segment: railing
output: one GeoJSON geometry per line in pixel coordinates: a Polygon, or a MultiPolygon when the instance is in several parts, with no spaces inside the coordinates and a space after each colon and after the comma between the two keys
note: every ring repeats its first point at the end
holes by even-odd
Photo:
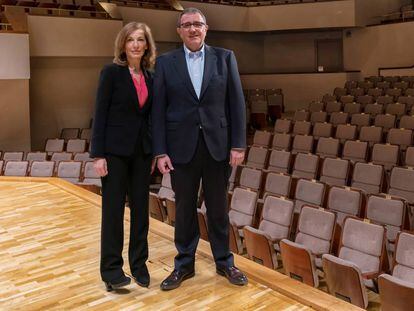
{"type": "Polygon", "coordinates": [[[20,8],[26,12],[30,14],[37,15],[59,16],[74,17],[94,17],[106,19],[111,19],[109,13],[102,11],[90,11],[77,9],[73,10],[57,8],[30,7],[26,6],[2,5],[7,11],[7,7],[20,8]]]}

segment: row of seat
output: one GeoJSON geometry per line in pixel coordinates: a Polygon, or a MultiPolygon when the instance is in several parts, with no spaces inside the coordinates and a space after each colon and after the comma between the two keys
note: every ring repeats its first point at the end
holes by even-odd
{"type": "Polygon", "coordinates": [[[369,99],[366,102],[367,97],[359,97],[357,102],[351,101],[353,100],[347,101],[345,96],[339,101],[331,101],[323,102],[316,101],[309,103],[307,110],[309,113],[306,119],[310,120],[310,113],[325,112],[329,115],[334,112],[343,112],[351,114],[358,113],[363,113],[371,115],[374,117],[379,114],[389,114],[398,116],[399,118],[405,115],[412,115],[414,102],[414,97],[400,97],[398,102],[395,103],[390,100],[390,97],[383,97],[377,99],[379,100],[375,102],[369,99]]]}
{"type": "Polygon", "coordinates": [[[59,138],[64,140],[67,141],[70,139],[84,139],[88,141],[86,142],[89,142],[91,138],[92,130],[91,128],[63,128],[61,131],[59,138]]]}
{"type": "Polygon", "coordinates": [[[101,179],[96,173],[93,166],[93,162],[86,162],[83,166],[83,162],[79,161],[60,161],[57,163],[53,161],[34,161],[30,163],[29,161],[7,161],[5,164],[2,159],[0,162],[0,171],[3,176],[18,176],[25,177],[23,176],[38,177],[58,177],[77,184],[81,182],[84,184],[95,185],[101,188],[101,179]]]}
{"type": "Polygon", "coordinates": [[[46,140],[44,151],[45,150],[49,156],[53,153],[56,152],[61,152],[65,151],[71,153],[80,153],[88,151],[86,150],[90,151],[90,145],[86,139],[69,139],[66,141],[62,138],[63,139],[55,138],[50,138],[46,140]]]}
{"type": "MultiPolygon", "coordinates": [[[[382,96],[386,96],[396,99],[400,96],[414,96],[414,88],[412,88],[410,83],[406,82],[395,82],[392,88],[388,82],[379,82],[376,84],[384,84],[376,87],[369,87],[370,85],[366,87],[355,87],[357,88],[349,87],[336,87],[333,92],[333,95],[337,100],[344,96],[350,96],[356,99],[360,96],[371,96],[375,99],[382,96]]],[[[370,82],[361,82],[364,84],[370,84],[370,82]]]]}
{"type": "Polygon", "coordinates": [[[21,151],[19,152],[4,152],[1,158],[1,150],[0,152],[0,159],[6,163],[9,161],[28,161],[30,165],[34,161],[45,161],[49,160],[56,163],[56,169],[60,161],[79,161],[83,163],[82,166],[85,166],[85,163],[94,160],[90,156],[89,152],[79,152],[75,153],[69,152],[52,152],[50,157],[47,152],[31,152],[25,153],[21,151]]]}

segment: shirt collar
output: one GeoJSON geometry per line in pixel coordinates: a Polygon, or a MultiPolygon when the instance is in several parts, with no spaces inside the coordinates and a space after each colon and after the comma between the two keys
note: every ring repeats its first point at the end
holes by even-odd
{"type": "MultiPolygon", "coordinates": [[[[188,60],[189,56],[189,55],[192,51],[189,50],[185,45],[186,44],[183,44],[185,55],[188,60]]],[[[201,51],[201,56],[205,55],[204,54],[205,46],[204,43],[199,51],[200,53],[201,51]]]]}

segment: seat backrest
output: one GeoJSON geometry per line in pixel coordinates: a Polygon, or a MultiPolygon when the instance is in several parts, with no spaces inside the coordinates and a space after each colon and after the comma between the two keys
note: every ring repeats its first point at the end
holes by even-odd
{"type": "Polygon", "coordinates": [[[337,127],[335,138],[340,139],[340,140],[342,143],[346,141],[347,140],[353,140],[356,138],[357,128],[355,125],[345,124],[339,124],[337,127]]]}
{"type": "Polygon", "coordinates": [[[253,139],[253,145],[267,147],[269,146],[271,139],[271,133],[266,131],[262,131],[256,130],[253,139]]]}
{"type": "Polygon", "coordinates": [[[296,135],[293,140],[292,149],[292,153],[297,153],[301,152],[304,153],[308,153],[312,152],[313,146],[314,141],[313,136],[301,135],[296,135]]]}
{"type": "Polygon", "coordinates": [[[246,189],[239,188],[235,188],[232,196],[231,203],[231,209],[229,213],[230,219],[232,222],[236,222],[236,224],[241,225],[250,225],[252,224],[255,211],[256,207],[257,193],[246,189]]]}
{"type": "Polygon", "coordinates": [[[340,143],[339,139],[322,137],[320,138],[319,138],[316,150],[316,154],[320,156],[321,158],[330,157],[337,157],[339,154],[340,143]]]}
{"type": "Polygon", "coordinates": [[[90,157],[90,156],[89,152],[81,152],[79,153],[75,153],[74,157],[73,158],[74,161],[79,161],[84,162],[84,163],[93,161],[94,159],[90,157]]]}
{"type": "Polygon", "coordinates": [[[277,119],[275,123],[274,130],[275,133],[289,133],[291,132],[292,124],[291,120],[285,119],[277,119]]]}
{"type": "Polygon", "coordinates": [[[161,186],[158,192],[158,197],[161,199],[168,199],[173,200],[175,196],[175,194],[172,188],[171,181],[171,175],[168,173],[164,174],[163,173],[161,184],[161,186]]]}
{"type": "Polygon", "coordinates": [[[380,96],[382,96],[384,92],[382,88],[378,88],[379,87],[375,88],[372,88],[368,89],[367,94],[368,95],[372,96],[375,101],[376,101],[376,99],[380,96]]]}
{"type": "Polygon", "coordinates": [[[295,242],[305,246],[315,255],[321,255],[326,253],[330,253],[335,225],[335,220],[336,218],[335,213],[321,208],[310,207],[306,205],[302,207],[299,217],[295,242]]]}
{"type": "Polygon", "coordinates": [[[346,88],[336,87],[333,92],[334,95],[339,98],[339,97],[344,96],[348,95],[347,94],[347,90],[346,88]]]}
{"type": "Polygon", "coordinates": [[[264,168],[265,165],[267,160],[268,150],[267,148],[261,147],[252,146],[249,150],[246,165],[251,167],[258,168],[264,168]]]}
{"type": "Polygon", "coordinates": [[[400,146],[401,150],[405,150],[408,146],[412,145],[412,141],[413,131],[409,129],[405,129],[401,128],[400,129],[392,128],[394,129],[390,129],[388,133],[387,140],[388,143],[400,146]]]}
{"type": "Polygon", "coordinates": [[[330,117],[330,122],[333,126],[337,126],[341,124],[346,124],[348,123],[349,115],[348,113],[345,113],[341,111],[339,112],[333,112],[330,117]]]}
{"type": "Polygon", "coordinates": [[[366,95],[359,95],[357,98],[356,102],[362,104],[363,106],[374,102],[374,97],[368,94],[366,95]]]}
{"type": "Polygon", "coordinates": [[[298,153],[296,156],[293,168],[292,175],[293,176],[299,178],[306,178],[311,179],[316,178],[317,173],[319,165],[319,157],[316,155],[312,154],[298,153]]]}
{"type": "Polygon", "coordinates": [[[349,103],[345,103],[344,106],[344,112],[349,113],[351,115],[356,113],[360,113],[362,108],[360,103],[351,102],[349,103]]]}
{"type": "Polygon", "coordinates": [[[410,115],[405,115],[401,117],[399,124],[399,128],[403,128],[413,130],[414,128],[414,116],[410,115]]]}
{"type": "Polygon", "coordinates": [[[361,141],[365,141],[372,145],[376,143],[381,143],[382,139],[382,129],[381,127],[371,126],[362,126],[361,130],[360,131],[359,140],[361,141]]]}
{"type": "Polygon", "coordinates": [[[369,114],[361,113],[356,113],[358,114],[353,114],[351,117],[351,122],[349,122],[353,125],[356,125],[359,129],[364,126],[369,126],[370,124],[370,116],[369,114]]]}
{"type": "MultiPolygon", "coordinates": [[[[344,105],[344,112],[345,110],[345,106],[348,104],[352,104],[353,103],[355,98],[353,97],[355,96],[349,95],[342,95],[344,96],[340,96],[339,101],[343,103],[344,105]]],[[[346,111],[346,112],[350,112],[348,111],[346,111]]]]}
{"type": "Polygon", "coordinates": [[[85,164],[84,171],[84,175],[83,173],[84,178],[95,178],[100,179],[100,177],[97,173],[94,167],[94,163],[92,162],[88,162],[85,164]]]}
{"type": "Polygon", "coordinates": [[[317,122],[326,122],[327,118],[327,113],[324,111],[318,111],[316,112],[312,112],[310,119],[311,123],[313,124],[317,122]]]}
{"type": "Polygon", "coordinates": [[[290,192],[292,181],[292,177],[289,175],[281,173],[275,173],[271,172],[267,174],[266,179],[264,190],[264,196],[270,195],[274,195],[288,197],[290,192]]]}
{"type": "Polygon", "coordinates": [[[288,238],[293,216],[294,206],[293,201],[282,198],[271,196],[267,196],[265,199],[262,212],[262,218],[260,222],[259,229],[263,231],[273,238],[277,237],[279,239],[288,238]]]}
{"type": "Polygon", "coordinates": [[[391,172],[389,187],[388,194],[396,195],[405,198],[410,204],[414,204],[414,171],[412,167],[406,168],[398,167],[394,167],[391,172]]]}
{"type": "Polygon", "coordinates": [[[386,131],[387,131],[391,128],[394,128],[395,126],[396,121],[396,117],[395,115],[385,114],[378,114],[380,115],[376,115],[374,123],[375,126],[381,127],[386,131]]]}
{"type": "Polygon", "coordinates": [[[28,152],[26,156],[26,160],[30,162],[28,163],[32,163],[34,161],[46,161],[47,155],[47,153],[45,152],[28,152]]]}
{"type": "Polygon", "coordinates": [[[332,186],[329,191],[327,202],[327,209],[337,212],[337,220],[338,224],[342,225],[344,218],[349,215],[354,216],[360,216],[361,210],[363,203],[364,197],[362,192],[356,189],[348,187],[332,186]]]}
{"type": "Polygon", "coordinates": [[[360,189],[370,194],[374,194],[382,192],[382,187],[384,180],[384,170],[383,166],[370,163],[362,163],[360,162],[355,164],[353,174],[351,186],[360,189]]]}
{"type": "MultiPolygon", "coordinates": [[[[377,102],[378,104],[387,105],[393,103],[394,100],[393,97],[394,96],[384,95],[382,96],[377,97],[377,102]]],[[[386,93],[387,91],[385,90],[384,92],[386,93]]]]}
{"type": "Polygon", "coordinates": [[[61,139],[56,138],[52,139],[48,139],[46,140],[45,151],[50,155],[54,152],[62,152],[64,147],[64,139],[61,139]]]}
{"type": "Polygon", "coordinates": [[[344,143],[342,158],[350,160],[354,162],[365,162],[367,157],[368,149],[368,143],[366,142],[348,140],[344,143]]]}
{"type": "Polygon", "coordinates": [[[61,133],[60,138],[65,140],[74,139],[78,138],[80,131],[80,129],[78,128],[63,128],[61,131],[61,133]]]}
{"type": "Polygon", "coordinates": [[[362,96],[365,92],[363,88],[356,87],[358,88],[351,89],[349,92],[350,95],[353,95],[356,100],[357,103],[358,101],[358,97],[362,96]]]}
{"type": "Polygon", "coordinates": [[[27,174],[28,167],[29,163],[28,161],[15,161],[11,160],[6,162],[4,172],[4,176],[26,176],[27,174]]]}
{"type": "Polygon", "coordinates": [[[393,276],[405,281],[409,282],[414,283],[414,258],[413,254],[414,246],[414,233],[404,232],[404,231],[399,233],[396,245],[394,260],[393,276]]]}
{"type": "Polygon", "coordinates": [[[61,161],[58,166],[57,175],[57,177],[59,177],[67,180],[71,182],[78,182],[80,178],[81,174],[81,170],[82,164],[81,162],[67,161],[61,161]]]}
{"type": "Polygon", "coordinates": [[[324,111],[325,105],[325,103],[323,102],[315,101],[311,101],[308,106],[308,110],[311,112],[315,112],[324,111]]]}
{"type": "Polygon", "coordinates": [[[336,112],[340,112],[342,108],[342,103],[335,100],[334,101],[330,101],[326,103],[326,107],[325,109],[328,114],[330,114],[336,112]]]}
{"type": "Polygon", "coordinates": [[[333,128],[331,123],[327,123],[326,122],[322,123],[315,123],[313,128],[313,132],[312,134],[315,139],[317,139],[321,137],[331,137],[332,135],[332,130],[333,128]]]}
{"type": "Polygon", "coordinates": [[[386,113],[388,114],[395,115],[398,117],[403,116],[406,112],[406,106],[405,104],[395,103],[391,103],[393,104],[388,104],[386,107],[386,113]]]}
{"type": "Polygon", "coordinates": [[[293,119],[295,121],[308,121],[309,119],[309,112],[304,110],[296,110],[293,119]]]}
{"type": "Polygon", "coordinates": [[[289,151],[291,148],[292,142],[292,138],[290,134],[286,133],[275,133],[273,138],[272,145],[272,149],[285,150],[289,151]]]}
{"type": "Polygon", "coordinates": [[[398,164],[399,151],[399,147],[395,145],[385,144],[374,144],[372,151],[372,154],[371,159],[373,164],[383,165],[386,170],[388,171],[398,164]]]}
{"type": "Polygon", "coordinates": [[[407,166],[412,167],[414,167],[414,148],[413,146],[409,146],[406,151],[404,164],[407,166]]]}
{"type": "Polygon", "coordinates": [[[325,158],[322,167],[320,181],[332,186],[336,185],[337,186],[346,186],[348,178],[350,169],[350,164],[348,160],[344,160],[339,158],[325,158]]]}
{"type": "Polygon", "coordinates": [[[380,271],[382,267],[382,258],[385,248],[385,228],[381,225],[365,222],[362,220],[351,217],[347,217],[344,222],[338,257],[342,259],[350,261],[356,264],[360,268],[362,273],[375,273],[380,271]]]}
{"type": "Polygon", "coordinates": [[[375,117],[375,116],[383,113],[383,109],[384,109],[383,105],[377,104],[379,103],[375,103],[373,104],[367,104],[364,109],[364,111],[365,113],[371,115],[369,116],[375,117]]]}
{"type": "Polygon", "coordinates": [[[334,95],[328,94],[324,94],[322,100],[322,102],[326,103],[331,102],[335,102],[337,99],[338,98],[334,95]]]}
{"type": "Polygon", "coordinates": [[[24,156],[24,152],[15,152],[5,151],[3,154],[3,159],[5,162],[8,161],[22,161],[24,156]]]}
{"type": "Polygon", "coordinates": [[[295,193],[295,213],[299,213],[303,205],[322,206],[325,194],[325,185],[315,180],[299,179],[296,186],[295,193]]]}
{"type": "Polygon", "coordinates": [[[260,170],[255,169],[247,167],[244,167],[241,172],[240,178],[240,182],[239,183],[241,187],[246,188],[248,188],[257,191],[260,189],[262,178],[262,171],[260,170]]]}
{"type": "Polygon", "coordinates": [[[291,162],[292,156],[290,152],[282,150],[272,150],[269,159],[268,171],[269,170],[273,172],[288,173],[290,169],[291,162]]]}
{"type": "Polygon", "coordinates": [[[82,128],[81,131],[80,135],[80,139],[85,139],[88,143],[91,140],[92,130],[91,128],[82,128]]]}
{"type": "Polygon", "coordinates": [[[385,225],[387,229],[387,238],[390,243],[394,243],[396,239],[397,233],[403,229],[405,219],[406,215],[406,203],[403,199],[383,194],[378,195],[369,195],[367,202],[366,209],[366,218],[378,223],[385,225]]]}
{"type": "Polygon", "coordinates": [[[69,139],[67,143],[66,150],[68,152],[74,152],[72,153],[79,152],[84,152],[86,149],[86,140],[82,139],[69,139]]]}
{"type": "Polygon", "coordinates": [[[29,175],[33,177],[52,177],[54,172],[55,166],[55,162],[51,161],[33,161],[31,165],[30,171],[29,175]]]}
{"type": "Polygon", "coordinates": [[[292,133],[295,135],[309,135],[311,132],[311,123],[308,121],[296,121],[294,124],[292,133]]]}

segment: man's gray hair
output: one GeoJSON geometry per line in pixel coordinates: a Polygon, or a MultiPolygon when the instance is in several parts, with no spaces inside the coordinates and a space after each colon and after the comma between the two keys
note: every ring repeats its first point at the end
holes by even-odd
{"type": "Polygon", "coordinates": [[[189,7],[190,8],[186,8],[179,14],[177,22],[177,27],[180,27],[181,25],[181,19],[183,15],[190,14],[200,14],[205,24],[207,24],[205,15],[198,9],[197,8],[189,7]]]}

